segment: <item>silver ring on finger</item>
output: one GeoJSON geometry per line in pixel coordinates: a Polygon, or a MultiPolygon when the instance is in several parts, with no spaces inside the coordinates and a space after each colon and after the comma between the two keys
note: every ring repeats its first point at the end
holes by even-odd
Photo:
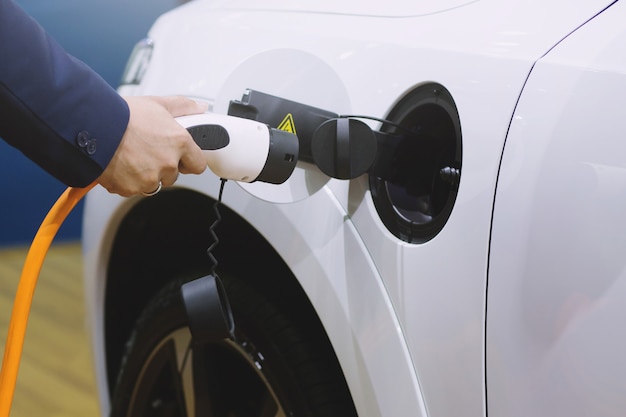
{"type": "Polygon", "coordinates": [[[150,192],[143,192],[141,193],[145,196],[153,196],[157,194],[161,191],[162,187],[162,181],[159,181],[157,188],[154,191],[150,192]]]}

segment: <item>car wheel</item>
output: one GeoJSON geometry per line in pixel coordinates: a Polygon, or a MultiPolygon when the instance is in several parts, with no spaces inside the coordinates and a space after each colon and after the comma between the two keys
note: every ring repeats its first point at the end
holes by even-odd
{"type": "Polygon", "coordinates": [[[165,417],[220,416],[224,417],[339,416],[356,416],[354,406],[335,356],[327,343],[320,344],[320,338],[298,325],[297,318],[284,314],[260,294],[245,284],[232,280],[222,279],[228,294],[236,324],[235,339],[201,345],[195,344],[188,326],[180,290],[181,281],[168,285],[152,299],[138,320],[128,342],[113,394],[111,417],[133,417],[146,416],[165,417]]]}

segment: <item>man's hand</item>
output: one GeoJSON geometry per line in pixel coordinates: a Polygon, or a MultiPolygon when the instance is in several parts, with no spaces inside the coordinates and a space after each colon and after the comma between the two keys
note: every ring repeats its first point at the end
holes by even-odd
{"type": "Polygon", "coordinates": [[[205,112],[208,106],[186,98],[176,96],[168,97],[142,96],[140,97],[125,97],[130,109],[130,116],[127,129],[117,150],[109,164],[98,179],[99,183],[110,192],[126,196],[142,193],[149,193],[158,189],[161,183],[164,187],[174,184],[179,173],[200,174],[207,168],[206,159],[185,128],[175,122],[174,117],[205,112]]]}

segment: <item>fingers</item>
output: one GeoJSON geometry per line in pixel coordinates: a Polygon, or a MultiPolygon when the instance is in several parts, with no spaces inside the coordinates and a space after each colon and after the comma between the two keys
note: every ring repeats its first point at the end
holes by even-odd
{"type": "Polygon", "coordinates": [[[161,181],[163,186],[166,187],[172,186],[177,180],[179,175],[179,171],[178,166],[169,166],[163,169],[162,169],[160,174],[159,181],[161,181]]]}
{"type": "MultiPolygon", "coordinates": [[[[179,172],[185,174],[201,174],[207,168],[207,161],[201,150],[192,139],[190,134],[186,133],[187,139],[183,146],[183,150],[178,167],[179,172]]],[[[208,109],[208,103],[196,101],[183,96],[162,96],[154,98],[174,117],[186,115],[205,113],[208,109]]]]}
{"type": "Polygon", "coordinates": [[[197,114],[205,112],[208,110],[208,104],[205,102],[199,102],[183,96],[154,96],[153,98],[160,104],[174,117],[186,115],[197,114]]]}
{"type": "Polygon", "coordinates": [[[185,174],[201,174],[207,167],[207,160],[201,149],[193,140],[190,135],[187,150],[183,152],[178,167],[179,172],[185,174]]]}
{"type": "Polygon", "coordinates": [[[176,182],[179,172],[200,174],[207,168],[207,162],[200,148],[196,145],[191,136],[174,118],[182,115],[205,112],[208,104],[177,96],[167,97],[153,97],[145,96],[125,98],[129,105],[130,117],[126,131],[113,157],[97,181],[110,192],[126,196],[137,194],[151,195],[155,190],[170,186],[176,182]]]}
{"type": "MultiPolygon", "coordinates": [[[[183,144],[183,148],[178,166],[178,172],[185,174],[201,174],[207,168],[207,161],[201,150],[195,143],[189,133],[185,132],[186,139],[183,144]]],[[[208,103],[204,102],[199,102],[183,96],[153,96],[152,98],[162,106],[174,117],[187,115],[205,113],[208,109],[208,103]]]]}

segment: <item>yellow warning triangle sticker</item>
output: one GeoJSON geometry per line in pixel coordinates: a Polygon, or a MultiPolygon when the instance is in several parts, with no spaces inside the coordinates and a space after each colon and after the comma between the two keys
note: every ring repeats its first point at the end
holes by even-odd
{"type": "Polygon", "coordinates": [[[288,113],[283,120],[278,126],[277,129],[289,132],[296,135],[296,129],[293,117],[291,113],[288,113]]]}

